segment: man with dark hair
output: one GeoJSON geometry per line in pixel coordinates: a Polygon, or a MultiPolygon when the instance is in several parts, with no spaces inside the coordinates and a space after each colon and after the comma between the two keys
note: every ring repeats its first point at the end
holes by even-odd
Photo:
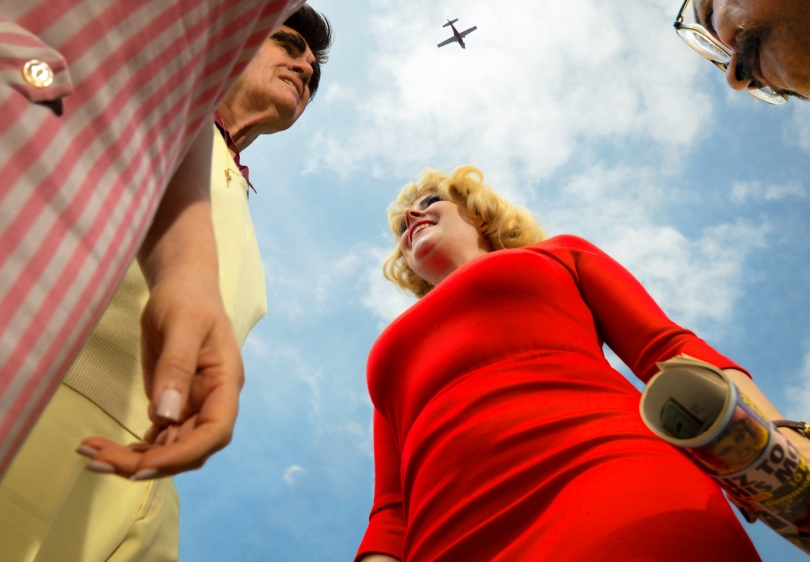
{"type": "MultiPolygon", "coordinates": [[[[183,442],[194,431],[206,427],[205,412],[186,418],[179,399],[161,401],[156,412],[147,413],[149,402],[144,389],[141,361],[139,320],[149,293],[141,271],[136,264],[130,268],[113,300],[7,473],[0,487],[0,549],[4,560],[56,560],[90,562],[177,561],[179,502],[172,479],[161,477],[200,466],[189,466],[167,473],[144,467],[144,457],[183,442]],[[82,439],[78,452],[92,459],[88,462],[73,452],[82,439]],[[46,467],[59,467],[56,478],[46,467]]],[[[265,282],[259,250],[248,208],[248,170],[240,161],[240,152],[259,136],[289,129],[301,115],[319,87],[321,64],[325,63],[333,37],[329,22],[306,4],[267,39],[216,109],[211,167],[211,209],[219,263],[219,290],[239,346],[267,310],[265,282]]]]}
{"type": "Polygon", "coordinates": [[[789,95],[804,99],[810,96],[810,4],[805,0],[685,0],[675,24],[679,34],[692,48],[724,70],[730,87],[736,90],[745,90],[761,100],[775,104],[784,103],[789,95]]]}
{"type": "Polygon", "coordinates": [[[222,129],[230,135],[233,143],[228,145],[236,155],[262,134],[272,134],[289,128],[299,118],[318,89],[321,75],[321,64],[326,62],[332,39],[332,32],[329,22],[306,4],[266,40],[243,73],[218,107],[218,119],[222,129]]]}

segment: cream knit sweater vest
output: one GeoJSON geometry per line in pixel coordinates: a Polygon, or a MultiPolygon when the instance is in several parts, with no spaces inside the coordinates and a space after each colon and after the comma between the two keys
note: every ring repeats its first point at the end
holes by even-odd
{"type": "MultiPolygon", "coordinates": [[[[108,308],[63,382],[91,400],[140,439],[151,424],[147,414],[148,401],[143,387],[140,356],[140,315],[148,299],[148,289],[137,263],[133,263],[108,308]]],[[[220,285],[225,306],[241,347],[254,326],[267,310],[265,279],[254,230],[248,208],[247,183],[236,166],[219,131],[215,127],[211,177],[212,212],[219,259],[220,285]]]]}

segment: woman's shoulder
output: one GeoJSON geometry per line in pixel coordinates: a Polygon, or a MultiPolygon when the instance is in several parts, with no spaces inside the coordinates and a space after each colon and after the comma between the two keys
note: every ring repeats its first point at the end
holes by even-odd
{"type": "Polygon", "coordinates": [[[543,251],[555,252],[574,251],[583,251],[590,252],[595,250],[600,251],[594,244],[578,236],[570,234],[561,234],[546,239],[528,247],[530,249],[535,249],[543,251]]]}

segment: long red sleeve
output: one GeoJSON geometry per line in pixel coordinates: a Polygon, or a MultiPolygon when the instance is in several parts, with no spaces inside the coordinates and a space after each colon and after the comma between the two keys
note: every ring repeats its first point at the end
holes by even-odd
{"type": "Polygon", "coordinates": [[[552,255],[570,271],[580,289],[583,299],[594,316],[598,331],[603,340],[645,384],[657,371],[656,363],[684,353],[712,364],[722,369],[733,368],[746,372],[743,368],[730,359],[719,353],[692,332],[677,325],[669,319],[643,287],[630,272],[593,244],[574,236],[564,235],[553,238],[540,246],[534,246],[552,255]]]}
{"type": "Polygon", "coordinates": [[[402,493],[400,481],[400,457],[394,440],[394,436],[387,421],[375,410],[373,422],[374,432],[375,484],[374,502],[366,532],[354,560],[358,560],[369,554],[386,554],[402,561],[403,541],[406,527],[402,507],[402,493]]]}

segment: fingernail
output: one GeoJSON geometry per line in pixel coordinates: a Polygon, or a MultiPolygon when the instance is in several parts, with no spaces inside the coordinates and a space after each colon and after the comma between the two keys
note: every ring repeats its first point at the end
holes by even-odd
{"type": "Polygon", "coordinates": [[[182,396],[176,389],[168,388],[161,393],[156,411],[156,415],[160,417],[174,421],[179,421],[182,404],[182,396]]]}
{"type": "Polygon", "coordinates": [[[83,456],[90,458],[94,457],[99,451],[93,448],[86,445],[80,445],[75,452],[83,456]]]}
{"type": "Polygon", "coordinates": [[[138,471],[130,477],[130,481],[138,481],[147,480],[152,478],[157,475],[159,471],[153,468],[154,469],[142,469],[138,471]]]}
{"type": "Polygon", "coordinates": [[[115,473],[115,467],[108,463],[101,461],[93,460],[88,462],[85,468],[92,472],[106,474],[115,473]]]}

